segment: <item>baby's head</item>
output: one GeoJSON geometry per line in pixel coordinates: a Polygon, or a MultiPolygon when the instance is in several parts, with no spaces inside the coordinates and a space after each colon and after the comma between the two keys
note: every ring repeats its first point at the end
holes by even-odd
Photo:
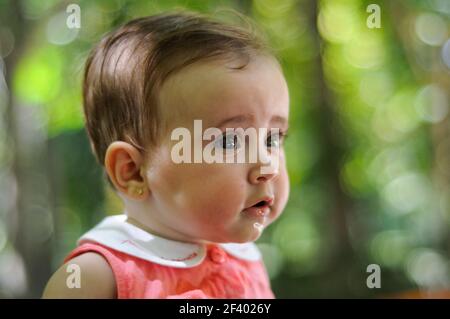
{"type": "Polygon", "coordinates": [[[282,140],[287,128],[289,108],[289,97],[287,85],[277,60],[258,35],[243,28],[227,25],[194,13],[172,13],[133,20],[105,37],[92,52],[87,61],[84,82],[84,107],[87,129],[93,150],[99,162],[104,165],[110,182],[123,200],[130,221],[158,235],[176,240],[196,242],[244,242],[257,240],[264,228],[280,215],[287,202],[289,190],[282,140]],[[277,166],[265,171],[261,168],[267,164],[260,157],[255,161],[247,160],[243,163],[212,162],[204,160],[202,151],[209,145],[214,154],[221,152],[229,159],[248,152],[245,142],[254,142],[272,158],[276,156],[277,166]],[[181,130],[192,135],[183,141],[187,147],[180,153],[193,161],[180,162],[173,157],[180,152],[180,137],[175,134],[181,130]],[[234,128],[255,129],[259,133],[256,140],[228,130],[234,128]],[[205,140],[204,131],[198,132],[199,120],[203,129],[218,128],[205,140]]]}

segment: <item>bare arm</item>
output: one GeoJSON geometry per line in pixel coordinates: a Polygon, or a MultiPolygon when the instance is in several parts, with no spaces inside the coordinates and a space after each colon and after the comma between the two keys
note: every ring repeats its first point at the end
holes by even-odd
{"type": "Polygon", "coordinates": [[[96,253],[88,252],[74,258],[59,268],[50,279],[45,288],[42,298],[49,298],[54,299],[61,298],[65,299],[78,298],[87,299],[87,298],[110,299],[117,297],[116,290],[116,285],[113,272],[110,266],[102,256],[96,253]],[[79,280],[74,276],[79,276],[79,280]]]}

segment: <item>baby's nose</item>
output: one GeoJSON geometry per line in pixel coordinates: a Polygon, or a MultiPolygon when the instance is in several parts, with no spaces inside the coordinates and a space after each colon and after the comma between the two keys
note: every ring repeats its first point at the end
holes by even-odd
{"type": "Polygon", "coordinates": [[[258,166],[260,167],[253,167],[249,174],[249,179],[250,183],[255,184],[257,184],[270,181],[271,180],[278,176],[278,169],[274,169],[267,172],[262,170],[262,167],[258,166]]]}

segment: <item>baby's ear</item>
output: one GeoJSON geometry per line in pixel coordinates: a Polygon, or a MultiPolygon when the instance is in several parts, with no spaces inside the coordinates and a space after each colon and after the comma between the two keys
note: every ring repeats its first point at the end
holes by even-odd
{"type": "Polygon", "coordinates": [[[147,183],[143,168],[144,164],[144,157],[138,149],[127,142],[117,141],[110,144],[105,155],[105,169],[111,181],[116,189],[124,195],[132,199],[141,200],[146,198],[149,194],[147,183]]]}

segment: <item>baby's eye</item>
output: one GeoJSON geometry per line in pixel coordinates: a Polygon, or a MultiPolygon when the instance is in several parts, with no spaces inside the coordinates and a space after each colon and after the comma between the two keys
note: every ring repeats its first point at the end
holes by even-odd
{"type": "Polygon", "coordinates": [[[240,140],[237,134],[235,133],[229,133],[223,135],[217,139],[216,143],[216,147],[219,147],[228,150],[239,149],[241,146],[240,140]]]}
{"type": "Polygon", "coordinates": [[[266,146],[270,148],[277,148],[281,146],[282,144],[284,135],[281,132],[279,133],[270,134],[267,138],[267,141],[266,146]]]}

